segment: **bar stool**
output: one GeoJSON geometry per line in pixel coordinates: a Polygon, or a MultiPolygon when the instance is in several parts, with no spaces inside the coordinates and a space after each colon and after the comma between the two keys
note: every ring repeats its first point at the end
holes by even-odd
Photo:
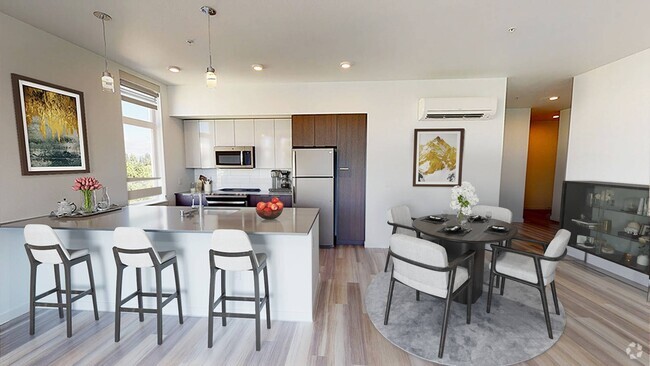
{"type": "Polygon", "coordinates": [[[120,341],[120,328],[121,312],[138,312],[140,322],[144,322],[144,313],[157,313],[157,342],[160,346],[163,342],[162,319],[162,308],[173,300],[177,299],[179,323],[183,325],[180,285],[177,261],[175,251],[156,251],[143,229],[130,227],[117,227],[114,232],[114,244],[113,251],[117,269],[115,317],[115,343],[120,341]],[[136,280],[137,290],[123,299],[122,290],[123,270],[128,266],[136,267],[136,280]],[[156,293],[142,292],[141,268],[154,267],[156,282],[156,293]],[[162,270],[173,264],[176,290],[174,293],[162,293],[162,270]],[[156,297],[156,309],[143,308],[143,297],[156,297]],[[138,300],[138,308],[123,307],[123,305],[137,296],[138,300]]]}
{"type": "Polygon", "coordinates": [[[35,335],[35,307],[57,307],[59,311],[59,318],[63,318],[63,307],[66,311],[67,338],[72,337],[72,303],[90,294],[92,298],[95,320],[99,320],[95,287],[91,260],[88,249],[66,249],[62,244],[58,236],[50,226],[39,224],[27,224],[24,229],[25,247],[30,264],[30,302],[29,317],[30,321],[29,334],[35,335]],[[41,263],[54,264],[55,288],[40,294],[36,296],[36,280],[37,268],[41,263]],[[86,262],[90,285],[90,289],[84,291],[71,289],[71,269],[73,265],[86,262]],[[39,302],[39,300],[53,293],[57,294],[57,303],[39,302]],[[65,291],[61,288],[59,264],[63,264],[65,277],[65,291]],[[62,293],[65,293],[66,301],[62,303],[62,293]]]}
{"type": "Polygon", "coordinates": [[[213,317],[222,317],[222,326],[226,326],[227,317],[244,318],[254,318],[256,326],[256,351],[261,350],[260,335],[260,318],[261,308],[266,306],[266,315],[267,329],[271,328],[267,265],[265,253],[256,254],[253,250],[247,234],[243,231],[222,229],[213,231],[211,243],[213,249],[210,249],[210,281],[208,323],[208,347],[212,349],[213,341],[213,317]],[[254,283],[254,297],[226,296],[226,271],[252,271],[254,283]],[[255,305],[255,313],[226,313],[226,301],[253,301],[255,305]],[[221,271],[221,294],[215,303],[215,281],[217,271],[221,271]],[[265,295],[260,301],[259,280],[259,275],[263,270],[265,295]],[[213,311],[221,302],[221,312],[213,311]]]}

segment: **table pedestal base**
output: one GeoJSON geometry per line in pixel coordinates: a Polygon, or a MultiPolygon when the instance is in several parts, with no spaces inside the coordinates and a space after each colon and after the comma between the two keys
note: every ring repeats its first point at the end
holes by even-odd
{"type": "MultiPolygon", "coordinates": [[[[440,243],[446,250],[450,262],[457,257],[470,250],[475,250],[472,285],[472,303],[475,303],[481,297],[483,289],[483,276],[485,251],[483,242],[479,244],[467,243],[440,243]]],[[[466,304],[467,300],[466,288],[458,296],[454,298],[454,301],[459,303],[466,304]]]]}

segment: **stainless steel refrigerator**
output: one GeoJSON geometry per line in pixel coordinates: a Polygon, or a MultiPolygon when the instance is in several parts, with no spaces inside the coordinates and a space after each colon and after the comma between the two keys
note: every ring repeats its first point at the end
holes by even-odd
{"type": "Polygon", "coordinates": [[[320,209],[319,222],[319,242],[321,246],[334,246],[334,214],[335,168],[335,148],[309,148],[307,149],[293,149],[293,179],[294,207],[301,207],[305,208],[312,207],[320,209]]]}

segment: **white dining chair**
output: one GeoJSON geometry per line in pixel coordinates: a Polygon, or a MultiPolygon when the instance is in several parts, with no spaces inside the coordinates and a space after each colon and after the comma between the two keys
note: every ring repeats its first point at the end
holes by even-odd
{"type": "MultiPolygon", "coordinates": [[[[409,206],[404,205],[401,205],[390,208],[387,212],[387,221],[388,225],[392,226],[392,234],[401,234],[414,237],[420,237],[420,233],[415,230],[412,225],[414,219],[411,215],[409,206]]],[[[385,273],[388,269],[390,256],[387,256],[384,269],[385,273]]]]}

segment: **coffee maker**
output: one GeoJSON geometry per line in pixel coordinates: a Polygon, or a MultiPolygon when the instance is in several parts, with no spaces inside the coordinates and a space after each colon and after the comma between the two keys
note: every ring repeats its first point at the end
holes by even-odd
{"type": "Polygon", "coordinates": [[[291,183],[290,176],[291,172],[287,170],[271,170],[272,186],[269,190],[271,192],[290,192],[292,184],[291,183]]]}

